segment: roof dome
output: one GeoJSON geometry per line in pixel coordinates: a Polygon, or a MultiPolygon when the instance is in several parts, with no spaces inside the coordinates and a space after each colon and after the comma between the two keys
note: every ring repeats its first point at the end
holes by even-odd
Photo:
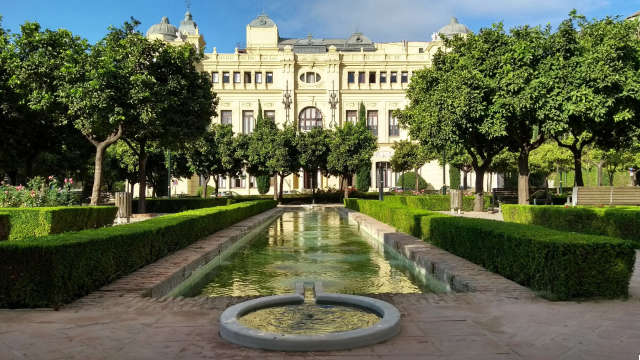
{"type": "Polygon", "coordinates": [[[276,25],[267,15],[263,13],[263,14],[258,16],[257,18],[250,22],[249,26],[252,27],[275,27],[276,25]]]}
{"type": "Polygon", "coordinates": [[[451,38],[455,35],[463,35],[467,34],[471,32],[469,28],[463,24],[459,24],[456,17],[452,17],[448,25],[447,25],[438,31],[438,34],[444,34],[447,38],[451,38]]]}
{"type": "Polygon", "coordinates": [[[179,29],[169,23],[169,19],[165,16],[164,16],[159,24],[154,25],[149,28],[146,34],[147,36],[155,34],[163,35],[165,40],[176,40],[179,29]]]}

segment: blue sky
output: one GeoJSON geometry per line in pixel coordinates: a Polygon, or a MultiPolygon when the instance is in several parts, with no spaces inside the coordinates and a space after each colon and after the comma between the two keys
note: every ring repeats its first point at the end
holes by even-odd
{"type": "MultiPolygon", "coordinates": [[[[191,11],[207,43],[206,51],[211,52],[215,46],[219,52],[233,52],[236,42],[245,42],[246,25],[264,10],[278,25],[280,37],[305,37],[310,30],[316,38],[344,38],[349,36],[357,27],[375,42],[412,41],[429,41],[431,34],[447,24],[453,15],[474,31],[502,20],[507,27],[528,24],[534,25],[550,23],[555,26],[574,8],[590,18],[611,15],[630,15],[640,10],[640,0],[437,0],[242,0],[230,1],[192,0],[191,11]]],[[[3,27],[17,33],[20,25],[26,21],[36,21],[49,29],[65,28],[93,43],[102,38],[111,24],[119,26],[132,16],[142,22],[140,29],[144,32],[166,15],[172,24],[178,26],[186,11],[186,3],[180,0],[114,0],[92,1],[66,0],[59,1],[43,0],[2,0],[0,11],[3,27]]]]}

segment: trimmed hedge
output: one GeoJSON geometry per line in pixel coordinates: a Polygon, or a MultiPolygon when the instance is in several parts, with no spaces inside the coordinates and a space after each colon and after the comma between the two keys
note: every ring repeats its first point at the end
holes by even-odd
{"type": "Polygon", "coordinates": [[[8,240],[11,227],[10,219],[10,215],[6,213],[0,213],[0,241],[7,240],[8,240]]]}
{"type": "MultiPolygon", "coordinates": [[[[175,213],[198,209],[229,205],[235,203],[235,201],[227,198],[172,198],[170,199],[167,198],[163,199],[146,199],[146,209],[147,213],[175,213]]],[[[132,214],[138,214],[138,199],[132,199],[132,214]]]]}
{"type": "Polygon", "coordinates": [[[585,234],[607,236],[630,240],[636,248],[640,248],[640,208],[626,207],[603,208],[583,207],[537,206],[515,205],[502,205],[504,221],[525,224],[536,225],[560,231],[573,232],[585,234]]]}
{"type": "Polygon", "coordinates": [[[114,280],[168,255],[204,237],[277,206],[276,201],[258,201],[219,207],[194,210],[155,218],[141,222],[96,230],[54,235],[17,242],[0,242],[0,308],[30,307],[49,307],[70,302],[100,288],[114,280]]]}
{"type": "MultiPolygon", "coordinates": [[[[312,194],[287,194],[283,196],[282,205],[302,203],[307,204],[312,204],[312,194]]],[[[341,204],[344,198],[339,194],[316,194],[315,199],[317,203],[330,203],[341,204]]],[[[242,202],[258,200],[259,199],[272,199],[274,195],[249,195],[234,198],[238,203],[242,202]]],[[[355,194],[350,194],[350,198],[367,199],[378,199],[378,193],[359,193],[355,194]]]]}
{"type": "Polygon", "coordinates": [[[85,206],[83,207],[75,206],[69,207],[13,208],[5,208],[1,211],[10,215],[10,229],[8,240],[22,240],[31,237],[39,237],[67,232],[78,231],[89,229],[94,229],[112,225],[115,219],[117,212],[117,208],[112,206],[85,206]]]}
{"type": "Polygon", "coordinates": [[[567,233],[536,226],[501,222],[491,220],[456,217],[384,202],[347,199],[344,206],[371,216],[400,230],[409,233],[443,249],[541,293],[562,300],[578,297],[590,297],[597,296],[610,297],[627,296],[636,256],[634,248],[628,242],[610,237],[567,233]]]}
{"type": "MultiPolygon", "coordinates": [[[[450,205],[451,199],[451,195],[429,195],[425,196],[385,196],[384,201],[386,202],[397,203],[408,206],[412,208],[422,209],[432,211],[450,211],[451,209],[450,205]]],[[[463,210],[468,212],[473,211],[475,196],[465,196],[463,199],[463,210]]],[[[484,210],[491,208],[491,196],[484,196],[484,210]]]]}

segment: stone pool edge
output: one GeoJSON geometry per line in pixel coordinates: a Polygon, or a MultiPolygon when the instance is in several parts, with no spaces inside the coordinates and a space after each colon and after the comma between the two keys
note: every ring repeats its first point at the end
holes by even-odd
{"type": "Polygon", "coordinates": [[[491,272],[478,265],[443,250],[406,233],[397,231],[395,228],[366,215],[347,208],[337,208],[337,210],[351,222],[357,225],[359,229],[381,243],[393,248],[401,255],[438,280],[449,285],[454,292],[476,292],[517,299],[536,298],[535,293],[531,290],[499,275],[491,272]]]}

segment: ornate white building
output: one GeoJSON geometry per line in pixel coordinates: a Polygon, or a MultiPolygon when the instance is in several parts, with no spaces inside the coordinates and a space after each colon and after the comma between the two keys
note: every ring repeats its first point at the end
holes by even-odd
{"type": "MultiPolygon", "coordinates": [[[[301,132],[317,126],[331,129],[347,121],[356,121],[360,102],[366,105],[368,128],[377,136],[379,148],[372,158],[371,176],[374,184],[379,184],[377,168],[383,167],[385,187],[400,186],[396,182],[399,175],[392,172],[389,165],[393,143],[407,138],[407,132],[399,127],[391,112],[408,104],[405,93],[414,71],[430,66],[432,57],[443,44],[438,34],[449,36],[470,33],[469,29],[454,18],[428,41],[383,43],[376,43],[357,30],[348,37],[337,39],[316,38],[311,34],[302,39],[281,37],[277,25],[264,13],[246,25],[246,47],[235,49],[234,53],[218,53],[216,48],[199,64],[201,71],[208,73],[219,98],[218,118],[213,121],[233,125],[234,131],[240,133],[252,133],[260,100],[265,116],[275,118],[279,124],[289,121],[297,123],[301,132]],[[290,105],[285,107],[285,97],[290,98],[290,105]]],[[[151,39],[159,38],[172,44],[190,43],[199,49],[206,44],[189,10],[178,28],[170,24],[166,17],[147,31],[147,37],[151,39]]],[[[284,189],[302,191],[311,187],[311,177],[318,176],[318,187],[339,187],[338,179],[324,177],[318,174],[306,174],[301,171],[300,176],[293,175],[285,180],[284,189]]],[[[220,181],[220,188],[235,191],[241,194],[257,194],[253,177],[243,179],[225,179],[220,181]]],[[[424,166],[420,172],[427,182],[437,189],[443,185],[443,170],[435,161],[424,166]]],[[[191,179],[182,180],[171,190],[175,193],[195,194],[202,181],[195,176],[191,179]]]]}

